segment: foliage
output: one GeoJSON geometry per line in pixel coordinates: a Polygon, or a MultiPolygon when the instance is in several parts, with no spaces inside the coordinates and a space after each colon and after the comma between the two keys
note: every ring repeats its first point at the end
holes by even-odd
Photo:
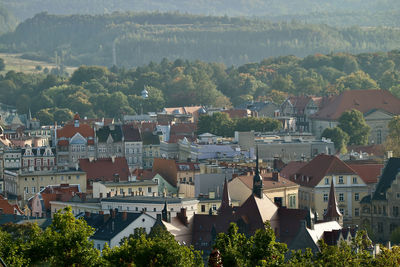
{"type": "Polygon", "coordinates": [[[4,59],[0,58],[0,71],[3,71],[5,68],[5,64],[4,59]]]}
{"type": "Polygon", "coordinates": [[[388,151],[392,151],[395,157],[399,157],[400,155],[400,116],[394,116],[391,120],[388,125],[389,130],[389,134],[386,140],[385,145],[385,149],[388,151]]]}
{"type": "Polygon", "coordinates": [[[360,111],[353,109],[354,110],[344,112],[340,117],[338,121],[339,121],[338,127],[342,129],[346,133],[349,135],[349,145],[366,145],[368,142],[368,137],[370,133],[370,127],[366,123],[363,115],[360,111]]]}
{"type": "Polygon", "coordinates": [[[233,136],[235,131],[249,131],[253,130],[259,132],[265,132],[277,130],[281,128],[281,123],[278,121],[270,118],[262,117],[258,118],[254,117],[231,119],[227,113],[220,112],[216,112],[211,115],[202,115],[199,117],[198,128],[198,134],[206,133],[210,133],[221,136],[233,136]]]}
{"type": "Polygon", "coordinates": [[[334,144],[336,150],[343,154],[347,153],[347,145],[349,141],[349,135],[340,128],[339,127],[335,127],[333,128],[326,128],[323,132],[321,136],[327,138],[331,139],[334,144]]]}
{"type": "Polygon", "coordinates": [[[129,266],[133,265],[136,266],[203,266],[203,264],[200,253],[188,247],[180,245],[169,232],[160,227],[156,234],[146,236],[145,232],[140,230],[135,230],[135,233],[127,239],[118,247],[111,249],[107,247],[103,250],[103,254],[104,260],[108,266],[116,266],[120,265],[129,266]]]}
{"type": "Polygon", "coordinates": [[[395,244],[399,245],[400,243],[400,227],[395,228],[391,233],[390,240],[393,244],[395,244]]]}
{"type": "Polygon", "coordinates": [[[237,224],[231,223],[227,233],[219,233],[215,242],[214,249],[219,249],[222,260],[222,264],[225,266],[253,266],[260,265],[265,266],[282,265],[284,262],[284,253],[287,251],[286,244],[280,243],[275,241],[275,235],[268,222],[265,224],[265,228],[257,230],[254,235],[248,238],[243,234],[238,232],[237,224]]]}

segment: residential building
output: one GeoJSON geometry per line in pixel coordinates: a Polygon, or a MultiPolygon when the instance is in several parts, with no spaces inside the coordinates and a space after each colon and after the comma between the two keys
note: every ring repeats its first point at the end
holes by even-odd
{"type": "Polygon", "coordinates": [[[105,181],[93,182],[93,197],[98,198],[118,196],[132,196],[136,195],[151,196],[157,196],[159,191],[157,182],[150,180],[146,180],[142,181],[121,181],[117,182],[111,181],[105,181]]]}
{"type": "Polygon", "coordinates": [[[111,124],[111,125],[100,127],[96,132],[96,157],[99,158],[124,157],[123,142],[123,135],[122,130],[120,125],[111,124]]]}
{"type": "Polygon", "coordinates": [[[56,130],[54,141],[56,147],[57,163],[58,167],[75,167],[79,163],[79,159],[89,158],[89,157],[93,158],[96,156],[95,145],[95,139],[94,141],[95,134],[94,130],[89,124],[81,123],[80,118],[77,113],[74,117],[74,122],[66,124],[61,128],[56,130]]]}
{"type": "Polygon", "coordinates": [[[10,204],[7,199],[0,195],[0,216],[5,215],[3,214],[19,215],[23,215],[24,213],[19,207],[18,205],[14,204],[10,204]]]}
{"type": "Polygon", "coordinates": [[[93,214],[89,212],[82,213],[76,216],[77,218],[81,218],[85,220],[87,224],[95,229],[94,234],[89,238],[94,242],[94,247],[101,251],[107,243],[110,248],[112,248],[119,245],[123,238],[127,238],[136,231],[134,230],[140,228],[149,234],[156,221],[155,218],[145,213],[134,213],[125,211],[121,212],[117,210],[112,210],[110,214],[93,214]]]}
{"type": "Polygon", "coordinates": [[[276,104],[270,101],[248,101],[237,106],[238,109],[247,109],[251,111],[254,115],[256,117],[271,117],[269,118],[275,117],[277,109],[278,111],[280,107],[276,104]]]}
{"type": "Polygon", "coordinates": [[[386,163],[382,173],[376,186],[375,192],[362,198],[360,210],[361,214],[361,225],[365,226],[369,226],[372,231],[372,235],[376,237],[377,241],[382,242],[388,241],[393,230],[400,226],[400,215],[399,211],[400,207],[400,176],[399,172],[400,168],[400,158],[389,158],[386,163]]]}
{"type": "Polygon", "coordinates": [[[321,107],[319,111],[314,114],[310,117],[312,121],[312,133],[318,137],[320,137],[325,128],[332,128],[338,125],[338,120],[343,113],[343,112],[355,109],[363,113],[366,122],[371,128],[369,139],[369,144],[381,144],[385,141],[389,131],[388,124],[392,117],[400,114],[400,99],[391,94],[388,90],[349,90],[343,92],[339,95],[334,97],[325,105],[321,107]]]}
{"type": "Polygon", "coordinates": [[[143,168],[146,169],[151,169],[153,166],[153,162],[155,157],[159,157],[161,156],[160,149],[160,140],[159,135],[152,133],[154,132],[146,131],[142,131],[141,134],[143,145],[142,149],[143,153],[142,160],[143,168]]]}
{"type": "Polygon", "coordinates": [[[201,106],[191,106],[187,107],[178,107],[164,108],[161,113],[157,113],[157,121],[162,124],[165,124],[166,121],[168,125],[169,124],[173,121],[180,122],[188,122],[197,123],[199,115],[206,113],[203,107],[201,106]]]}
{"type": "Polygon", "coordinates": [[[81,212],[100,213],[109,214],[109,210],[102,210],[101,201],[99,198],[88,198],[83,195],[80,196],[76,193],[73,197],[68,200],[50,200],[51,214],[52,218],[57,211],[65,209],[66,207],[70,207],[73,214],[76,215],[83,213],[81,212]]]}
{"type": "Polygon", "coordinates": [[[124,154],[129,166],[130,170],[136,169],[137,168],[141,168],[143,163],[143,152],[142,147],[143,145],[142,140],[139,129],[135,127],[132,125],[124,125],[122,126],[123,138],[124,150],[125,154],[124,154]]]}
{"type": "Polygon", "coordinates": [[[94,182],[103,181],[112,181],[114,182],[129,181],[131,176],[128,165],[124,157],[120,157],[116,158],[112,157],[111,158],[89,159],[80,159],[79,164],[80,168],[87,174],[87,187],[88,193],[92,193],[93,185],[94,182]]]}
{"type": "Polygon", "coordinates": [[[368,195],[369,187],[359,174],[348,165],[335,156],[320,154],[295,172],[290,176],[290,180],[300,185],[299,192],[299,209],[305,208],[310,209],[314,212],[317,212],[317,218],[320,220],[325,211],[329,196],[329,189],[332,181],[336,189],[336,197],[339,203],[339,210],[343,215],[344,225],[359,225],[360,221],[360,201],[364,196],[368,195]]]}
{"type": "Polygon", "coordinates": [[[21,149],[21,158],[22,156],[21,165],[21,171],[24,172],[55,170],[56,168],[56,154],[55,156],[56,149],[47,146],[45,147],[26,147],[21,149]]]}

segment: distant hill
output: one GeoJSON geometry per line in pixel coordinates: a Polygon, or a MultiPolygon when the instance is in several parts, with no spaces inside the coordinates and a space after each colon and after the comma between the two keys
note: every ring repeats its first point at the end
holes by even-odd
{"type": "Polygon", "coordinates": [[[144,65],[151,61],[158,62],[163,58],[174,59],[200,60],[211,62],[222,62],[229,66],[258,61],[271,56],[292,55],[301,57],[317,53],[327,54],[337,52],[357,53],[398,49],[400,45],[400,29],[377,27],[362,28],[358,27],[338,28],[322,25],[317,25],[294,22],[273,23],[259,19],[252,19],[193,15],[176,13],[116,13],[105,15],[52,15],[42,13],[19,24],[14,32],[0,36],[0,51],[26,53],[35,58],[51,59],[56,53],[66,65],[77,66],[83,64],[112,66],[115,62],[119,66],[129,67],[144,65]]]}
{"type": "Polygon", "coordinates": [[[8,32],[14,30],[17,25],[17,19],[5,8],[0,3],[0,34],[8,32]]]}
{"type": "Polygon", "coordinates": [[[353,25],[366,26],[400,26],[399,16],[400,12],[400,6],[398,0],[336,0],[332,1],[322,0],[208,0],[189,1],[183,0],[71,0],[3,0],[5,7],[15,14],[20,21],[30,18],[37,14],[45,11],[52,14],[102,14],[117,11],[121,12],[130,11],[141,12],[145,11],[174,12],[208,15],[226,16],[244,16],[248,17],[257,16],[265,17],[269,19],[278,18],[305,20],[309,23],[320,23],[345,26],[353,25]]]}

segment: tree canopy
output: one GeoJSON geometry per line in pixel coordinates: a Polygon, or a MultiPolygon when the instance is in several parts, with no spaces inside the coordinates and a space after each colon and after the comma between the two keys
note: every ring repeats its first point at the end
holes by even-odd
{"type": "Polygon", "coordinates": [[[344,112],[340,117],[338,121],[339,121],[338,127],[342,129],[346,133],[348,134],[349,138],[349,145],[365,145],[368,143],[368,139],[370,132],[370,127],[366,123],[363,115],[360,111],[353,109],[354,110],[344,112]]]}

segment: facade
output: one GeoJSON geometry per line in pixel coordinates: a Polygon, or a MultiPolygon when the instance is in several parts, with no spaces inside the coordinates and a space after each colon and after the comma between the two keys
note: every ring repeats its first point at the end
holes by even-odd
{"type": "Polygon", "coordinates": [[[391,158],[387,161],[374,193],[363,198],[361,202],[361,225],[365,226],[369,226],[373,234],[379,242],[384,242],[389,240],[392,231],[396,228],[400,226],[400,215],[399,211],[400,207],[400,177],[399,173],[400,167],[400,158],[391,158]]]}
{"type": "Polygon", "coordinates": [[[131,170],[142,167],[143,161],[143,150],[142,146],[143,146],[142,140],[139,129],[134,127],[133,125],[122,125],[124,149],[125,154],[124,154],[127,161],[128,165],[131,170]]]}
{"type": "Polygon", "coordinates": [[[142,137],[143,146],[142,150],[143,152],[142,156],[142,160],[143,168],[146,169],[151,169],[153,166],[153,162],[155,157],[159,157],[161,156],[160,151],[160,136],[150,131],[142,131],[141,137],[142,137]]]}
{"type": "Polygon", "coordinates": [[[76,167],[80,159],[89,158],[94,158],[96,155],[95,146],[95,142],[94,138],[95,136],[94,129],[88,124],[80,123],[80,118],[77,113],[74,117],[74,122],[66,124],[65,126],[60,129],[57,129],[56,131],[54,143],[56,144],[57,164],[59,168],[66,167],[76,167]]]}
{"type": "Polygon", "coordinates": [[[338,199],[338,206],[340,211],[343,215],[344,225],[359,225],[360,221],[360,200],[369,193],[369,187],[355,170],[335,156],[320,154],[295,172],[290,176],[290,180],[300,185],[299,194],[299,209],[307,208],[318,214],[317,219],[320,220],[323,214],[325,214],[329,196],[330,185],[333,183],[336,190],[336,199],[338,199]]]}
{"type": "Polygon", "coordinates": [[[118,196],[131,196],[135,195],[152,196],[157,196],[159,191],[157,183],[151,180],[146,181],[127,181],[121,182],[105,181],[93,182],[93,197],[98,198],[118,196]]]}
{"type": "Polygon", "coordinates": [[[24,172],[55,170],[56,168],[56,160],[55,149],[48,146],[44,147],[33,147],[35,148],[29,147],[23,148],[21,151],[22,156],[21,163],[21,171],[24,172]]]}
{"type": "Polygon", "coordinates": [[[72,170],[66,171],[44,171],[46,172],[38,171],[18,174],[15,176],[16,190],[15,194],[19,196],[24,200],[28,200],[28,199],[36,194],[49,185],[66,184],[72,184],[79,185],[81,192],[86,192],[86,173],[82,171],[72,170]]]}
{"type": "Polygon", "coordinates": [[[123,135],[122,130],[120,125],[116,125],[112,124],[112,125],[105,126],[100,128],[96,131],[96,154],[97,158],[101,158],[120,157],[124,156],[123,143],[123,135]]]}

